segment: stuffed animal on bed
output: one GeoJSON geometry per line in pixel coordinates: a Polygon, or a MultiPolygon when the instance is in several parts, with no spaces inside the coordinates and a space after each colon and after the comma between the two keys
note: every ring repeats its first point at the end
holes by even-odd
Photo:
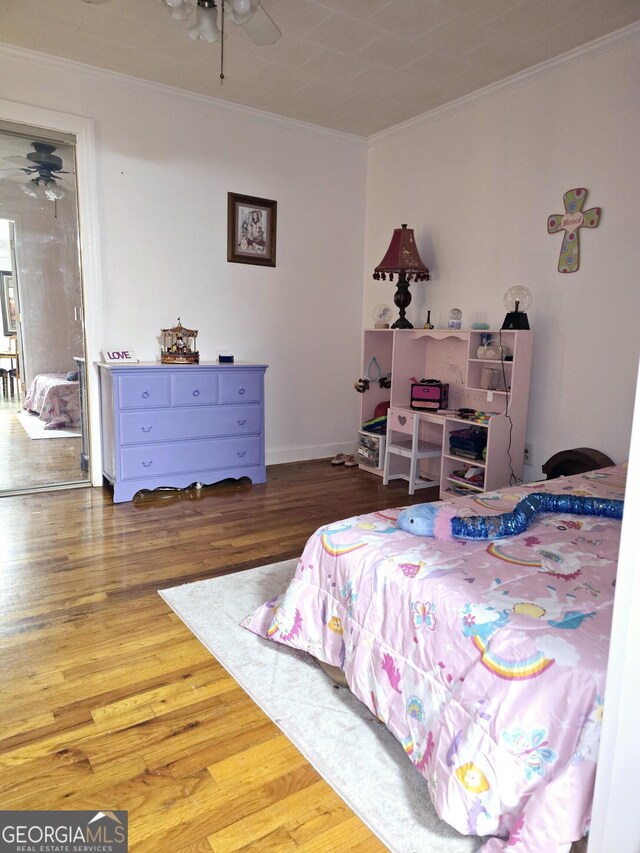
{"type": "Polygon", "coordinates": [[[474,539],[485,540],[498,539],[519,534],[526,531],[539,513],[558,513],[599,516],[621,520],[624,501],[571,495],[557,495],[545,493],[531,493],[519,501],[512,512],[491,516],[458,516],[454,506],[434,503],[416,505],[404,509],[398,518],[398,526],[404,531],[418,535],[434,538],[440,541],[449,541],[455,539],[474,539]]]}

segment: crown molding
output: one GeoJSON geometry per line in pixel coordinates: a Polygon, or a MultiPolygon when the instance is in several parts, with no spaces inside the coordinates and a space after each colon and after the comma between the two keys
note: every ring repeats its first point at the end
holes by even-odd
{"type": "Polygon", "coordinates": [[[367,138],[368,147],[372,147],[440,120],[512,89],[526,84],[538,78],[607,50],[618,46],[626,41],[640,37],[640,20],[613,33],[608,34],[559,56],[545,61],[537,65],[450,102],[371,136],[367,138]]]}
{"type": "Polygon", "coordinates": [[[251,120],[290,131],[331,138],[366,148],[372,147],[437,121],[567,66],[617,46],[626,41],[640,37],[640,20],[621,29],[516,74],[368,137],[324,127],[312,123],[290,118],[166,84],[145,80],[141,78],[5,43],[0,43],[0,57],[40,64],[41,68],[75,74],[97,81],[146,94],[161,95],[183,101],[190,101],[242,119],[251,120]]]}
{"type": "Polygon", "coordinates": [[[290,131],[331,138],[366,148],[367,138],[360,135],[323,127],[309,122],[285,117],[266,111],[162,83],[145,80],[141,78],[40,52],[0,42],[0,56],[16,61],[36,63],[46,70],[70,72],[88,79],[120,87],[143,94],[160,95],[182,101],[190,101],[236,117],[254,121],[290,131]]]}

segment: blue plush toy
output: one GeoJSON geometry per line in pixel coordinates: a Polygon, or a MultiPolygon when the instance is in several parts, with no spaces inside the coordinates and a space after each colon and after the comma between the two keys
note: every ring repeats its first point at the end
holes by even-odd
{"type": "Polygon", "coordinates": [[[455,506],[432,503],[412,506],[403,510],[398,519],[398,525],[402,530],[421,536],[431,537],[441,541],[456,539],[498,539],[515,535],[525,531],[539,513],[557,513],[600,516],[621,520],[623,511],[623,501],[618,500],[569,495],[556,495],[545,493],[531,493],[519,501],[512,512],[491,516],[457,516],[455,506]]]}

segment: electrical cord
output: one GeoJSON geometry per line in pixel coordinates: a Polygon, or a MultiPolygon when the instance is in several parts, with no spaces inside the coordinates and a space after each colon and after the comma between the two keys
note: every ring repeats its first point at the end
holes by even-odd
{"type": "Polygon", "coordinates": [[[507,382],[505,363],[504,350],[502,343],[502,330],[499,330],[500,357],[502,373],[502,377],[505,390],[505,410],[504,414],[508,421],[509,425],[509,436],[507,450],[506,450],[509,462],[510,473],[509,486],[523,485],[523,481],[515,475],[511,453],[512,441],[513,422],[509,413],[510,397],[510,387],[507,382]]]}

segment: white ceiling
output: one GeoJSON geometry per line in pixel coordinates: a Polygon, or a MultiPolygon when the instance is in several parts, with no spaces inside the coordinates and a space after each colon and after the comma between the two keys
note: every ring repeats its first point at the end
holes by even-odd
{"type": "Polygon", "coordinates": [[[255,46],[242,28],[227,21],[224,59],[225,81],[220,85],[220,45],[190,40],[184,30],[189,23],[173,21],[163,0],[110,0],[97,4],[74,0],[0,0],[0,41],[139,77],[365,137],[421,114],[614,31],[640,19],[640,0],[262,0],[262,5],[283,32],[280,40],[271,46],[255,46]]]}

